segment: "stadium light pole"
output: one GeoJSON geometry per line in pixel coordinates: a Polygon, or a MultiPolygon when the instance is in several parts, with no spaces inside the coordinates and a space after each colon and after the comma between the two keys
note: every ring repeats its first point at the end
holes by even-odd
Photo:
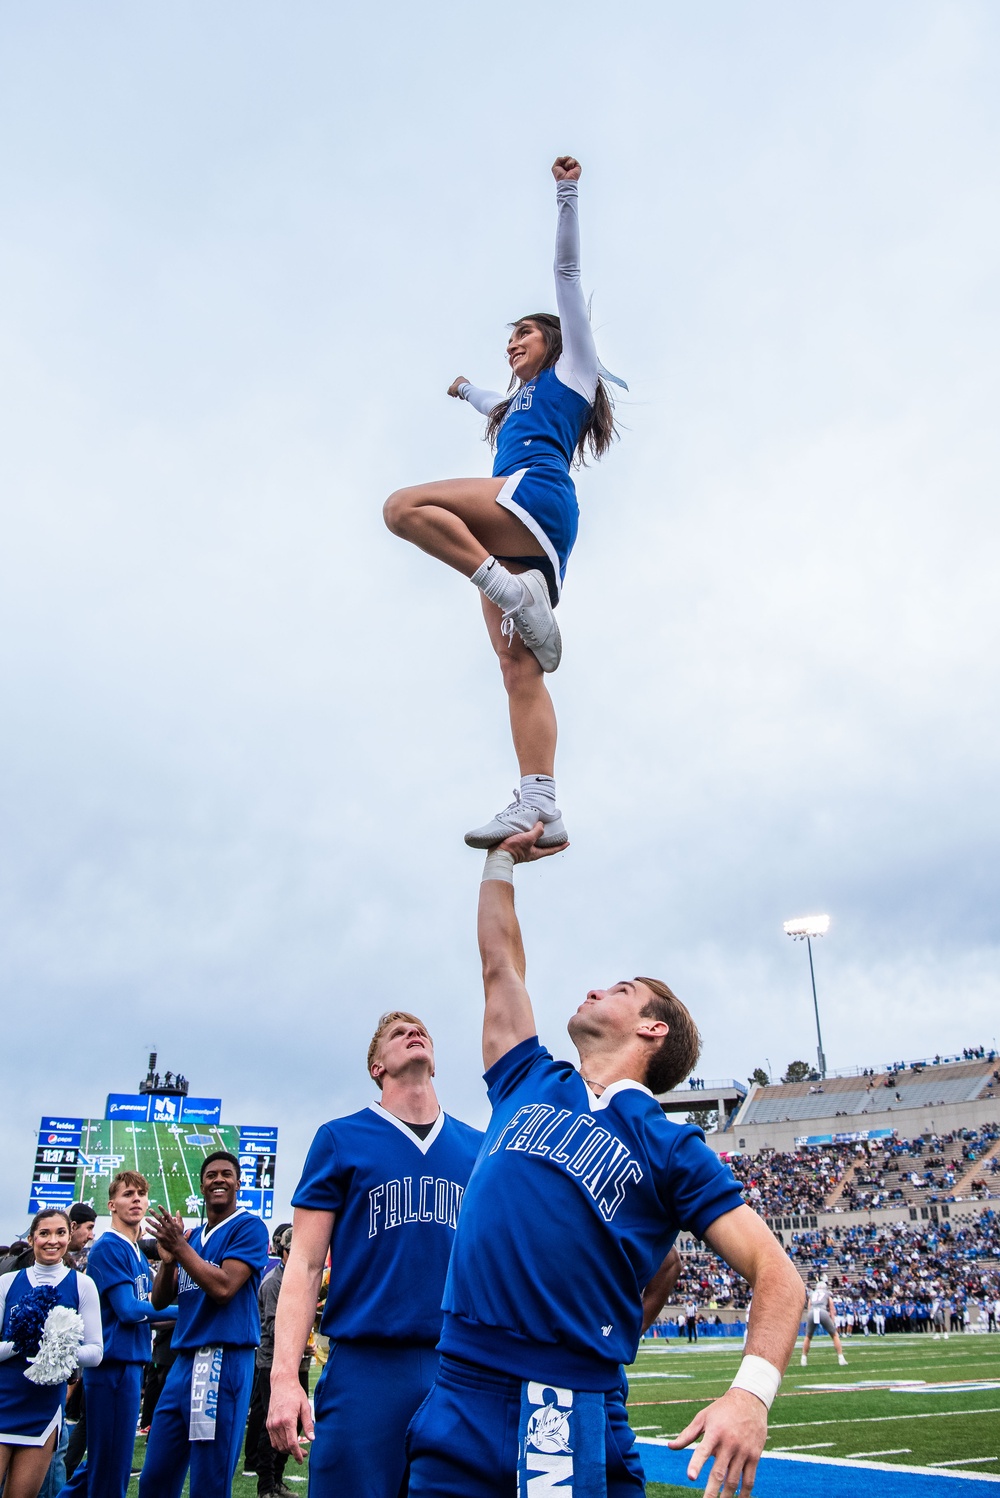
{"type": "Polygon", "coordinates": [[[823,1048],[811,942],[813,937],[823,937],[828,931],[831,919],[827,914],[794,918],[783,923],[784,933],[796,940],[805,939],[807,943],[817,1037],[818,1068],[822,1079],[826,1079],[826,1060],[823,1048]]]}

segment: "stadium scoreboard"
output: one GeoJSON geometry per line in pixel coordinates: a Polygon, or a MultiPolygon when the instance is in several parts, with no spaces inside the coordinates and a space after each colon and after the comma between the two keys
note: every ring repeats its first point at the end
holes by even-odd
{"type": "Polygon", "coordinates": [[[207,1155],[222,1148],[239,1158],[241,1178],[237,1204],[266,1221],[272,1217],[278,1131],[276,1127],[221,1124],[221,1100],[154,1094],[110,1094],[104,1119],[57,1114],[43,1116],[40,1124],[29,1202],[31,1214],[46,1207],[68,1208],[74,1201],[88,1202],[100,1216],[107,1213],[107,1187],[118,1170],[135,1169],[149,1180],[151,1202],[189,1219],[202,1217],[203,1203],[199,1185],[201,1163],[207,1155]]]}

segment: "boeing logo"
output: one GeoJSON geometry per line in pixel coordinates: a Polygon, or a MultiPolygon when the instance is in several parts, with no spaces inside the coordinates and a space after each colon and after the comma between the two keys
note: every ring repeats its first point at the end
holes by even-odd
{"type": "Polygon", "coordinates": [[[144,1102],[137,1102],[135,1103],[112,1103],[109,1110],[111,1114],[120,1113],[139,1114],[145,1117],[148,1105],[144,1102]]]}

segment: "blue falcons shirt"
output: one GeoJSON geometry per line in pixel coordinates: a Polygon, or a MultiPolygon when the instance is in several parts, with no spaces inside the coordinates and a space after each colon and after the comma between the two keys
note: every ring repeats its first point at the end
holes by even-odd
{"type": "Polygon", "coordinates": [[[178,1279],[178,1319],[172,1342],[173,1350],[192,1350],[205,1346],[257,1347],[260,1341],[260,1322],[257,1296],[263,1270],[269,1257],[269,1238],[267,1229],[260,1219],[240,1208],[213,1228],[204,1225],[196,1229],[190,1239],[191,1247],[206,1261],[219,1266],[227,1259],[241,1260],[252,1267],[247,1281],[225,1305],[212,1300],[180,1267],[178,1279]]]}
{"type": "MultiPolygon", "coordinates": [[[[115,1230],[109,1230],[98,1239],[90,1250],[87,1262],[87,1274],[97,1285],[100,1295],[104,1348],[104,1362],[148,1363],[151,1357],[151,1330],[148,1322],[128,1323],[120,1321],[111,1304],[111,1296],[116,1287],[123,1286],[139,1300],[149,1300],[152,1282],[148,1262],[136,1245],[115,1230]]],[[[151,1315],[156,1315],[150,1305],[151,1315]]]]}
{"type": "Polygon", "coordinates": [[[633,1362],[641,1329],[641,1294],[683,1228],[701,1236],[714,1220],[742,1204],[741,1189],[727,1166],[709,1149],[699,1128],[671,1123],[648,1090],[634,1083],[616,1084],[594,1102],[575,1067],[555,1061],[534,1036],[511,1049],[485,1074],[494,1114],[467,1193],[445,1289],[442,1352],[523,1378],[543,1380],[578,1390],[612,1389],[620,1385],[620,1365],[633,1362]]]}
{"type": "Polygon", "coordinates": [[[335,1213],[331,1279],[320,1331],[334,1340],[385,1340],[433,1346],[440,1336],[442,1292],[462,1201],[483,1137],[482,1133],[442,1113],[424,1141],[387,1110],[375,1103],[355,1114],[326,1123],[316,1132],[292,1206],[335,1213]]]}

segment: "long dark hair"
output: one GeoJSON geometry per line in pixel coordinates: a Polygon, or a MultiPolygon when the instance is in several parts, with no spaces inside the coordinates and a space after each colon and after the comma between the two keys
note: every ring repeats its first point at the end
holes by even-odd
{"type": "MultiPolygon", "coordinates": [[[[598,460],[604,455],[618,435],[614,417],[613,403],[603,379],[599,378],[593,402],[577,443],[573,462],[578,465],[585,465],[587,449],[598,460]]],[[[542,333],[546,347],[545,360],[538,373],[555,365],[562,352],[562,338],[560,321],[557,316],[546,313],[536,313],[519,319],[510,327],[516,327],[524,323],[532,323],[542,333]]],[[[499,431],[507,414],[513,394],[519,383],[517,374],[512,374],[507,399],[492,410],[487,422],[486,438],[495,448],[499,431]]]]}

